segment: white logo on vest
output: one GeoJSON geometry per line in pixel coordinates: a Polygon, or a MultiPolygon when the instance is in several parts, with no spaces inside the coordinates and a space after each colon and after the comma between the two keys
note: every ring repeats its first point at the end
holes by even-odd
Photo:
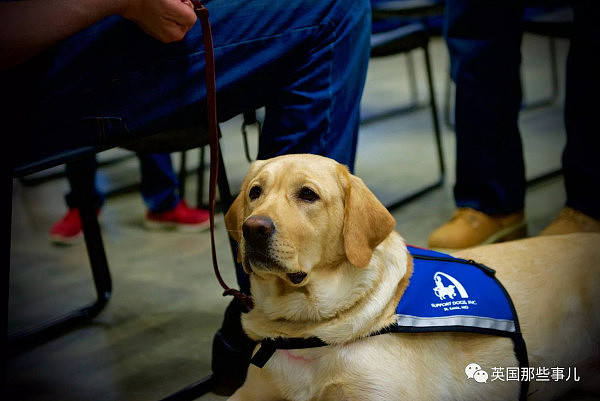
{"type": "Polygon", "coordinates": [[[447,295],[450,299],[454,299],[456,295],[455,289],[457,289],[462,299],[468,298],[468,294],[462,284],[457,280],[453,277],[445,273],[441,272],[436,272],[434,275],[434,281],[436,285],[433,289],[435,294],[440,300],[444,300],[447,295]],[[442,277],[444,277],[453,284],[447,285],[449,286],[444,286],[443,282],[442,277]]]}
{"type": "Polygon", "coordinates": [[[447,302],[431,303],[431,307],[436,308],[442,307],[444,311],[463,309],[469,309],[469,305],[477,305],[476,301],[472,300],[468,300],[469,296],[465,288],[457,279],[446,273],[438,271],[434,274],[433,279],[436,286],[433,289],[434,294],[442,301],[446,301],[447,302]],[[454,299],[460,295],[460,299],[454,299]]]}

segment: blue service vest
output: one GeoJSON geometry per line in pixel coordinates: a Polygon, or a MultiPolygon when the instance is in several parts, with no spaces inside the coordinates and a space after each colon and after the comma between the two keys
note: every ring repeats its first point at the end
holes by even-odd
{"type": "Polygon", "coordinates": [[[431,329],[440,330],[479,332],[490,334],[510,335],[519,331],[518,319],[509,295],[495,276],[494,270],[473,261],[460,259],[438,252],[409,246],[409,251],[413,258],[414,268],[409,284],[396,309],[397,324],[394,331],[403,332],[422,332],[431,329]]]}
{"type": "MultiPolygon", "coordinates": [[[[521,333],[516,311],[509,295],[495,276],[495,270],[471,260],[458,259],[446,254],[420,248],[409,246],[408,250],[412,257],[414,269],[409,284],[396,308],[396,322],[380,331],[371,334],[439,332],[471,332],[508,337],[513,340],[514,350],[521,368],[529,367],[526,346],[521,333]]],[[[277,349],[298,349],[324,346],[329,345],[318,338],[287,338],[265,339],[261,342],[261,346],[250,362],[262,368],[277,349]]],[[[522,381],[520,399],[525,400],[527,395],[528,381],[522,381]]]]}

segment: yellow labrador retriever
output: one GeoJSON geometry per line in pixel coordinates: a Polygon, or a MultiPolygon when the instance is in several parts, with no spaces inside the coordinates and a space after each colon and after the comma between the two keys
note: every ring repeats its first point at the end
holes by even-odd
{"type": "MultiPolygon", "coordinates": [[[[331,401],[418,400],[501,401],[518,399],[523,372],[508,370],[518,366],[511,339],[472,333],[412,333],[371,335],[395,322],[395,309],[411,278],[413,262],[403,239],[394,229],[395,220],[361,180],[335,161],[314,155],[290,155],[253,163],[242,185],[241,192],[225,217],[229,233],[239,242],[239,258],[250,277],[255,308],[242,317],[244,330],[255,340],[280,338],[318,338],[329,345],[315,348],[277,350],[262,368],[250,365],[246,382],[230,399],[234,401],[307,400],[331,401]],[[475,375],[481,369],[487,376],[475,375]]],[[[593,362],[599,353],[600,319],[600,234],[572,234],[564,236],[538,237],[463,251],[458,256],[475,260],[493,268],[514,302],[528,350],[529,365],[542,380],[529,379],[529,400],[550,400],[587,381],[597,386],[597,368],[593,362]]]]}

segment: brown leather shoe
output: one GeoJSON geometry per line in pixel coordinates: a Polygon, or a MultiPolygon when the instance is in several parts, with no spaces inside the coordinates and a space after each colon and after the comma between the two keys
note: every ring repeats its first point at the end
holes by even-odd
{"type": "Polygon", "coordinates": [[[507,215],[497,216],[488,215],[484,213],[471,208],[458,208],[455,212],[451,220],[435,230],[430,235],[428,244],[429,248],[446,251],[452,251],[471,247],[486,244],[521,238],[527,235],[526,223],[523,211],[507,215]]]}
{"type": "Polygon", "coordinates": [[[539,235],[557,235],[578,232],[600,232],[600,220],[595,219],[581,212],[569,207],[564,207],[555,218],[539,235]]]}

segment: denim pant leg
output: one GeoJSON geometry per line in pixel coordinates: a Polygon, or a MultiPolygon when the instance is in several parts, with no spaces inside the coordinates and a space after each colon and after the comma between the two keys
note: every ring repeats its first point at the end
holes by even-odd
{"type": "Polygon", "coordinates": [[[69,209],[75,208],[80,205],[80,199],[87,197],[93,201],[96,208],[101,208],[105,199],[104,195],[97,189],[96,182],[97,161],[94,155],[80,159],[76,164],[71,162],[65,164],[65,174],[70,186],[70,190],[65,196],[65,201],[69,209]],[[76,182],[82,183],[86,187],[79,187],[73,183],[76,182]],[[79,180],[75,179],[75,175],[80,176],[79,180]]]}
{"type": "Polygon", "coordinates": [[[293,56],[293,67],[275,90],[266,101],[265,123],[260,137],[258,158],[263,159],[289,153],[312,153],[332,158],[349,167],[352,172],[354,168],[358,137],[360,103],[368,65],[371,28],[370,3],[364,1],[348,2],[342,1],[333,6],[326,22],[319,28],[308,52],[309,58],[300,53],[293,56]]]}
{"type": "MultiPolygon", "coordinates": [[[[368,0],[291,0],[287,1],[209,0],[204,2],[209,10],[215,48],[218,112],[219,121],[224,121],[244,111],[265,106],[267,115],[260,144],[260,157],[268,157],[284,153],[312,152],[332,157],[352,167],[356,150],[359,106],[369,58],[370,5],[368,0]]],[[[16,110],[27,110],[16,149],[40,157],[75,146],[111,146],[142,135],[205,123],[205,69],[201,27],[198,22],[182,42],[164,44],[146,35],[134,23],[112,16],[71,37],[21,69],[27,72],[17,86],[20,99],[25,101],[16,110]]]]}
{"type": "Polygon", "coordinates": [[[446,18],[444,32],[450,55],[452,78],[456,85],[455,116],[456,146],[456,184],[453,188],[457,207],[471,207],[489,214],[504,214],[523,209],[525,189],[524,164],[521,141],[518,126],[518,116],[521,100],[521,91],[519,75],[520,61],[521,24],[523,9],[522,2],[514,0],[499,1],[493,0],[448,0],[446,4],[446,18]]]}
{"type": "Polygon", "coordinates": [[[571,41],[567,65],[565,109],[565,123],[567,135],[567,142],[563,155],[563,167],[567,197],[567,205],[600,220],[600,158],[598,154],[600,149],[600,120],[598,116],[600,109],[600,76],[600,4],[596,1],[574,1],[573,5],[575,14],[575,28],[571,41]]]}
{"type": "Polygon", "coordinates": [[[143,199],[148,209],[152,212],[158,213],[172,210],[180,200],[178,190],[178,178],[172,166],[171,154],[167,153],[137,153],[140,162],[141,182],[140,190],[143,199]]]}

